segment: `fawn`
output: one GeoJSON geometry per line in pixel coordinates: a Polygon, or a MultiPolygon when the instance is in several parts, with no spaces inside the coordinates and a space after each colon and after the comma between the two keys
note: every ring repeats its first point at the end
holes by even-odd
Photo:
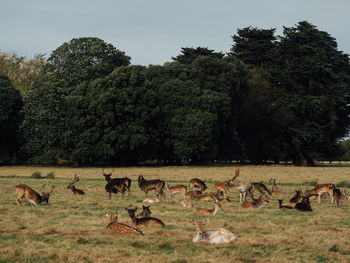
{"type": "Polygon", "coordinates": [[[136,218],[135,213],[137,209],[138,208],[130,209],[125,208],[128,213],[129,217],[131,218],[134,225],[137,226],[142,225],[148,227],[163,227],[166,225],[159,219],[151,217],[145,218],[136,218]]]}
{"type": "Polygon", "coordinates": [[[235,235],[231,232],[223,228],[205,230],[204,227],[208,221],[208,219],[206,219],[202,221],[198,221],[191,219],[192,224],[196,226],[197,231],[196,235],[193,239],[193,242],[206,242],[210,243],[215,244],[229,243],[236,240],[236,239],[235,235]]]}
{"type": "Polygon", "coordinates": [[[106,228],[106,231],[108,231],[116,233],[123,235],[132,234],[141,235],[143,236],[144,234],[139,228],[131,226],[127,224],[123,223],[118,223],[118,214],[117,212],[111,213],[113,212],[106,212],[106,216],[108,216],[110,220],[109,223],[106,228]]]}

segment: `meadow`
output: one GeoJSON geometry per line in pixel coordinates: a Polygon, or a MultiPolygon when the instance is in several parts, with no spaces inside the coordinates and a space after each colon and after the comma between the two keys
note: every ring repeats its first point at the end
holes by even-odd
{"type": "MultiPolygon", "coordinates": [[[[268,205],[259,210],[241,209],[239,203],[239,193],[231,187],[228,195],[232,202],[222,204],[223,209],[214,216],[202,216],[180,206],[178,196],[175,202],[171,201],[169,193],[165,191],[167,199],[159,203],[151,204],[152,216],[159,218],[167,225],[163,228],[140,228],[145,232],[145,236],[121,236],[104,231],[109,221],[104,212],[118,210],[120,222],[131,222],[124,208],[138,207],[138,213],[142,207],[145,194],[138,188],[137,179],[140,174],[147,179],[162,179],[172,186],[179,184],[187,185],[190,179],[196,177],[203,179],[208,187],[207,191],[214,191],[214,182],[223,182],[233,177],[235,166],[203,167],[156,167],[114,168],[113,177],[126,177],[132,178],[131,197],[122,200],[120,194],[110,200],[104,188],[106,184],[101,168],[32,167],[26,166],[0,166],[0,262],[171,262],[175,263],[196,262],[350,262],[350,202],[342,200],[338,209],[331,205],[329,198],[319,203],[311,200],[312,212],[286,211],[279,210],[277,198],[273,197],[268,205]],[[215,245],[191,242],[196,231],[189,219],[209,219],[208,228],[223,227],[234,233],[238,237],[235,242],[223,245],[215,245]],[[24,199],[21,207],[16,204],[16,195],[14,187],[19,184],[27,184],[37,191],[44,184],[56,186],[48,204],[41,204],[37,207],[32,206],[24,199]],[[67,186],[72,180],[75,173],[81,178],[76,187],[87,192],[84,196],[73,196],[67,186]],[[39,179],[31,177],[36,171],[43,177],[51,173],[51,179],[45,178],[39,179]]],[[[318,183],[333,183],[350,191],[350,167],[318,167],[270,166],[241,166],[238,181],[264,182],[271,190],[270,178],[276,178],[277,186],[288,193],[284,198],[284,204],[288,204],[296,188],[306,189],[314,187],[318,183]]],[[[214,203],[210,201],[191,201],[195,207],[212,208],[214,203]]],[[[111,167],[105,169],[106,173],[112,171],[111,167]]],[[[150,197],[156,196],[152,190],[150,197]]]]}

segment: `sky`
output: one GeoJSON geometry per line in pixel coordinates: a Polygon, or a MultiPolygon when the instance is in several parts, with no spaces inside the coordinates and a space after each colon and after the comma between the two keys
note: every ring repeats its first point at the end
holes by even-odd
{"type": "Polygon", "coordinates": [[[265,29],[276,28],[276,35],[282,35],[283,26],[294,27],[298,22],[306,20],[322,31],[328,32],[338,42],[338,49],[350,55],[350,20],[349,16],[350,6],[349,0],[221,0],[126,0],[122,1],[102,0],[0,0],[1,7],[0,18],[0,51],[12,53],[31,58],[36,54],[45,53],[47,58],[57,47],[74,38],[85,37],[98,37],[111,44],[131,57],[131,64],[138,65],[161,64],[168,62],[181,53],[181,47],[205,47],[223,53],[229,52],[232,45],[232,35],[236,35],[237,29],[250,26],[265,29]]]}

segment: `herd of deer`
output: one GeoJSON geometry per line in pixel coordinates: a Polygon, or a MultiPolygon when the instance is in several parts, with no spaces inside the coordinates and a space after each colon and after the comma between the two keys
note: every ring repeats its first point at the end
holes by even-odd
{"type": "MultiPolygon", "coordinates": [[[[146,198],[143,202],[153,203],[158,202],[165,198],[164,188],[168,189],[172,201],[178,193],[182,196],[182,200],[179,202],[183,207],[193,209],[197,213],[204,215],[210,215],[214,216],[222,207],[220,202],[231,202],[227,197],[230,186],[238,191],[240,195],[240,208],[260,209],[269,202],[271,195],[285,196],[286,192],[279,190],[277,187],[275,178],[269,181],[272,185],[271,191],[262,183],[252,183],[248,181],[237,182],[236,179],[239,175],[239,168],[236,168],[234,177],[224,183],[221,182],[215,183],[215,192],[204,193],[207,188],[206,184],[201,180],[197,178],[191,179],[189,183],[190,188],[189,191],[185,185],[179,185],[170,187],[167,183],[159,179],[153,180],[146,180],[141,174],[138,178],[138,187],[145,193],[146,198]],[[214,207],[209,209],[205,208],[194,208],[192,203],[185,198],[214,201],[214,207]],[[148,191],[155,190],[156,198],[152,199],[148,197],[148,191]],[[260,193],[259,198],[255,199],[254,194],[255,190],[260,193]]],[[[329,183],[327,184],[321,184],[312,189],[308,189],[303,193],[301,189],[295,189],[296,194],[290,199],[290,203],[294,203],[294,206],[283,205],[283,199],[278,199],[279,205],[279,209],[295,209],[301,211],[312,211],[310,200],[316,200],[320,203],[322,199],[329,195],[335,207],[339,207],[340,200],[350,200],[350,198],[344,189],[337,189],[334,184],[329,183]]],[[[159,219],[151,216],[150,206],[143,206],[143,210],[140,214],[134,215],[138,208],[130,209],[125,208],[132,222],[132,225],[118,222],[118,212],[105,212],[110,219],[106,230],[124,235],[128,234],[145,235],[139,226],[154,227],[162,227],[166,225],[159,219]]],[[[197,230],[196,236],[193,239],[194,242],[202,241],[212,243],[227,243],[236,240],[235,235],[229,231],[223,228],[213,229],[205,229],[204,227],[209,220],[197,221],[192,219],[191,222],[196,226],[197,230]]],[[[17,195],[16,202],[21,206],[20,199],[25,197],[31,204],[36,206],[40,203],[45,202],[49,203],[49,198],[54,189],[54,185],[49,192],[42,191],[42,196],[26,184],[20,184],[15,187],[17,195]]],[[[111,178],[113,171],[107,174],[102,168],[102,173],[107,182],[105,189],[108,194],[110,200],[112,194],[121,193],[123,200],[126,190],[130,198],[131,181],[128,177],[120,178],[111,178]]],[[[74,186],[79,181],[79,177],[74,175],[73,181],[66,187],[76,196],[80,196],[86,193],[82,190],[78,189],[74,186]]],[[[39,192],[46,186],[44,184],[39,192]]]]}

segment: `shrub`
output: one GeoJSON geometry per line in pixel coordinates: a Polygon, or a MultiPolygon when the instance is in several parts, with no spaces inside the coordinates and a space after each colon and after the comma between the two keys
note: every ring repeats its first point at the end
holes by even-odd
{"type": "Polygon", "coordinates": [[[54,172],[49,172],[46,177],[48,179],[55,179],[55,177],[54,172]]]}
{"type": "Polygon", "coordinates": [[[31,175],[31,178],[36,179],[42,179],[45,177],[42,177],[40,172],[36,171],[31,175]]]}

